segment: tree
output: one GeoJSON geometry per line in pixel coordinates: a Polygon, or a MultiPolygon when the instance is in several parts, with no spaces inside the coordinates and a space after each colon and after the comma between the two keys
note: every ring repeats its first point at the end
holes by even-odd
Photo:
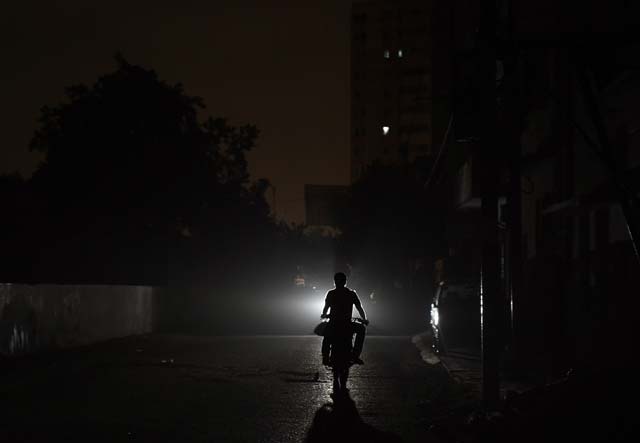
{"type": "Polygon", "coordinates": [[[118,54],[116,71],[99,78],[93,86],[76,85],[66,89],[66,103],[42,108],[38,128],[30,144],[30,149],[43,153],[46,157],[31,179],[32,185],[47,203],[47,222],[40,227],[48,232],[46,238],[58,238],[57,244],[51,246],[57,253],[91,243],[90,253],[103,262],[109,258],[127,268],[133,260],[167,261],[168,251],[194,254],[196,242],[202,239],[230,243],[248,241],[268,229],[269,215],[264,195],[267,182],[250,183],[245,154],[255,146],[259,130],[253,125],[232,126],[223,118],[208,118],[201,123],[199,112],[206,108],[201,98],[188,96],[181,84],[170,85],[159,79],[155,71],[131,64],[118,54]]]}

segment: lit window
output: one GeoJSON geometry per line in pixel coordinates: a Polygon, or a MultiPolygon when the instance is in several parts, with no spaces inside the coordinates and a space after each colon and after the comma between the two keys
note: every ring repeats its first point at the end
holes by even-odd
{"type": "Polygon", "coordinates": [[[383,135],[387,135],[389,133],[390,127],[388,126],[384,126],[382,127],[383,131],[383,135]]]}
{"type": "Polygon", "coordinates": [[[390,57],[390,51],[388,50],[384,50],[384,57],[385,59],[389,59],[390,57]]]}
{"type": "Polygon", "coordinates": [[[397,52],[397,54],[398,58],[402,58],[403,56],[403,50],[401,49],[400,48],[397,52]]]}

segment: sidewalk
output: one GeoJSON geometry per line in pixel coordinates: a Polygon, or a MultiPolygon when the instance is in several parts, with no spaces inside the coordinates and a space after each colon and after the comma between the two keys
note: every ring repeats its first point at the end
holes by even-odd
{"type": "Polygon", "coordinates": [[[640,389],[640,379],[635,375],[638,371],[637,364],[625,366],[623,371],[585,369],[572,372],[565,377],[550,383],[535,386],[512,380],[501,379],[501,395],[502,403],[498,411],[483,411],[481,404],[481,361],[479,356],[462,349],[451,349],[446,356],[433,354],[430,348],[429,333],[423,333],[414,337],[414,342],[420,350],[424,360],[431,364],[441,364],[453,378],[464,387],[470,401],[455,410],[448,411],[434,420],[430,430],[436,436],[444,441],[473,443],[486,441],[499,442],[536,442],[554,440],[589,442],[623,442],[640,440],[640,421],[636,416],[636,404],[640,389]]]}
{"type": "MultiPolygon", "coordinates": [[[[470,400],[481,401],[482,373],[481,357],[478,353],[472,350],[461,348],[453,348],[449,349],[446,355],[434,353],[431,344],[431,335],[429,331],[426,331],[413,337],[413,341],[420,351],[424,361],[430,364],[441,364],[447,371],[451,378],[463,386],[470,400]]],[[[500,397],[503,399],[510,395],[520,394],[536,387],[521,381],[506,377],[503,373],[501,377],[500,390],[500,397]]]]}
{"type": "MultiPolygon", "coordinates": [[[[438,355],[441,362],[452,378],[463,385],[479,399],[481,398],[482,376],[482,367],[481,356],[468,349],[458,349],[454,348],[448,350],[447,355],[438,355]]],[[[521,394],[534,388],[536,386],[521,380],[517,380],[502,373],[500,379],[500,398],[504,399],[511,395],[521,394]]]]}

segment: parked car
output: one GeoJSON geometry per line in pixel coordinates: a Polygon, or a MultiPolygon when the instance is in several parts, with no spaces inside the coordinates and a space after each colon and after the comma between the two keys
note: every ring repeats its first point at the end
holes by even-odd
{"type": "Polygon", "coordinates": [[[480,354],[481,336],[480,294],[478,286],[474,284],[442,282],[437,287],[430,306],[430,322],[433,335],[433,348],[436,353],[445,354],[449,351],[455,350],[475,354],[480,354]]]}

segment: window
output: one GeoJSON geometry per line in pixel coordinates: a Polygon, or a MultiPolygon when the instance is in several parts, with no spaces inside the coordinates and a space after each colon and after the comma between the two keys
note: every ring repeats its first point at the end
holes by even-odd
{"type": "Polygon", "coordinates": [[[386,51],[385,49],[383,54],[385,59],[389,59],[390,57],[390,51],[387,49],[386,51]]]}
{"type": "Polygon", "coordinates": [[[384,126],[382,127],[383,133],[383,135],[387,135],[389,133],[390,129],[390,127],[388,126],[384,126]]]}

